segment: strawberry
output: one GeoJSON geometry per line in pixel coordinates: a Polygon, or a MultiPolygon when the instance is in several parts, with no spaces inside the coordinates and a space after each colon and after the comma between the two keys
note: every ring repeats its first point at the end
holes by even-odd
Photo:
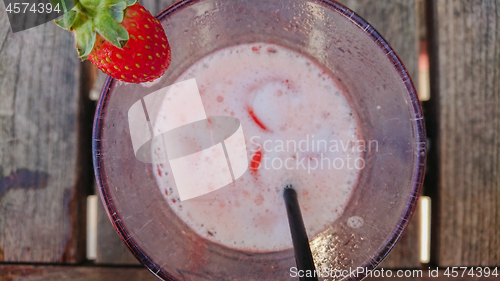
{"type": "Polygon", "coordinates": [[[163,75],[170,64],[171,58],[171,51],[163,28],[159,21],[155,18],[142,6],[134,0],[79,0],[73,9],[65,13],[62,19],[55,22],[60,26],[73,32],[75,37],[76,45],[79,55],[82,60],[88,59],[102,71],[115,78],[126,82],[139,83],[151,81],[163,75]]]}

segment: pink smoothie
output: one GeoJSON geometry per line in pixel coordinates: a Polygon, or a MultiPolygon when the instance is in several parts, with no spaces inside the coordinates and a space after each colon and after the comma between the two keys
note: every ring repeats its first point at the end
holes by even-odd
{"type": "Polygon", "coordinates": [[[310,239],[331,225],[342,213],[350,197],[359,172],[365,166],[360,152],[363,148],[357,134],[357,124],[351,107],[330,73],[307,57],[280,46],[261,43],[239,45],[220,50],[205,57],[193,65],[178,78],[177,82],[195,78],[207,116],[232,116],[240,120],[245,137],[250,164],[247,172],[233,183],[214,192],[185,201],[180,201],[174,179],[167,161],[157,159],[153,163],[158,184],[161,192],[174,212],[199,235],[211,241],[231,248],[248,251],[267,252],[291,248],[292,244],[283,197],[283,188],[290,183],[297,191],[308,235],[310,239]]]}

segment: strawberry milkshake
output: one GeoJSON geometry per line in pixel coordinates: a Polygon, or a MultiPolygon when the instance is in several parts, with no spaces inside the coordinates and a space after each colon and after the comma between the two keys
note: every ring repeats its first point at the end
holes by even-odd
{"type": "MultiPolygon", "coordinates": [[[[176,79],[176,83],[195,78],[207,116],[231,116],[239,120],[244,134],[250,163],[247,172],[227,186],[202,196],[181,201],[168,161],[157,159],[153,161],[156,179],[161,192],[176,215],[200,236],[212,242],[238,250],[256,252],[271,252],[292,248],[292,243],[283,196],[283,188],[291,183],[297,192],[307,232],[310,239],[330,226],[342,214],[356,183],[360,170],[364,168],[363,152],[369,147],[359,139],[356,119],[348,101],[338,86],[333,75],[308,57],[281,46],[263,43],[237,45],[219,50],[206,56],[190,67],[176,79]]],[[[162,144],[154,142],[153,148],[162,144]]]]}

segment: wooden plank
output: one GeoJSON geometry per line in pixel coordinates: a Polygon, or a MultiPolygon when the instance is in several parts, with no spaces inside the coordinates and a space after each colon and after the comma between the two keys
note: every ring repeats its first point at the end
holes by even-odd
{"type": "Polygon", "coordinates": [[[384,270],[384,277],[382,277],[382,273],[380,271],[379,273],[381,277],[373,277],[375,276],[379,276],[374,273],[371,274],[373,275],[362,280],[367,281],[388,281],[393,280],[416,281],[498,281],[498,276],[491,275],[494,269],[490,268],[490,273],[487,278],[482,273],[479,278],[479,270],[472,271],[476,274],[474,277],[467,275],[470,269],[469,267],[464,273],[464,269],[455,268],[457,273],[456,277],[453,277],[452,268],[450,268],[448,272],[447,270],[442,268],[430,267],[430,272],[428,268],[421,270],[403,270],[399,272],[396,270],[391,270],[392,277],[388,277],[388,272],[384,270]],[[396,278],[399,276],[404,276],[402,277],[396,278]]]}
{"type": "MultiPolygon", "coordinates": [[[[95,281],[159,281],[156,277],[146,269],[141,267],[113,267],[79,266],[44,266],[22,265],[0,265],[0,281],[86,281],[90,280],[95,281]]],[[[394,280],[417,281],[497,281],[498,277],[492,276],[491,274],[487,277],[467,276],[468,268],[462,278],[463,270],[457,268],[458,277],[445,276],[445,269],[440,268],[436,271],[436,267],[432,267],[432,276],[429,269],[417,270],[404,270],[399,272],[396,270],[390,270],[391,277],[387,277],[388,271],[380,272],[376,273],[372,272],[372,276],[366,278],[365,281],[387,281],[394,280]],[[407,274],[408,277],[397,278],[397,274],[407,274]]],[[[283,280],[291,279],[284,275],[283,280]]]]}
{"type": "Polygon", "coordinates": [[[90,165],[89,145],[78,146],[91,141],[87,131],[88,140],[83,139],[86,127],[79,126],[79,121],[88,117],[92,113],[82,109],[87,104],[78,93],[87,89],[79,80],[83,71],[75,50],[72,35],[58,27],[52,22],[21,32],[13,34],[10,29],[4,6],[0,4],[0,188],[0,261],[19,262],[79,262],[84,258],[85,252],[85,213],[84,196],[88,174],[84,172],[86,165],[90,165]]]}
{"type": "MultiPolygon", "coordinates": [[[[98,217],[97,250],[97,257],[95,262],[98,264],[109,264],[136,265],[140,263],[137,260],[131,253],[116,233],[104,209],[101,200],[99,200],[98,217]]],[[[172,0],[144,0],[140,3],[154,15],[158,14],[160,12],[176,1],[172,0]]],[[[95,91],[100,91],[105,80],[106,75],[97,69],[99,77],[93,87],[95,91]]]]}
{"type": "Polygon", "coordinates": [[[0,265],[0,281],[80,281],[86,281],[90,280],[95,281],[159,281],[156,277],[146,269],[142,267],[131,267],[127,268],[113,267],[69,266],[44,266],[22,265],[0,265]]]}
{"type": "Polygon", "coordinates": [[[434,260],[440,266],[458,265],[467,266],[491,266],[500,265],[500,108],[500,30],[500,0],[473,0],[453,1],[441,0],[432,2],[430,6],[432,15],[430,25],[436,27],[432,31],[431,54],[431,99],[433,99],[435,113],[439,122],[436,127],[439,170],[437,196],[433,229],[437,234],[433,242],[434,260]]]}
{"type": "Polygon", "coordinates": [[[376,29],[395,51],[409,72],[414,83],[417,84],[418,64],[418,38],[417,15],[416,4],[417,0],[392,0],[388,1],[372,0],[339,0],[337,1],[349,8],[359,15],[376,29]]]}
{"type": "MultiPolygon", "coordinates": [[[[418,37],[416,0],[393,0],[389,1],[371,0],[340,0],[339,2],[345,5],[363,18],[375,28],[387,41],[402,61],[409,72],[414,84],[418,85],[417,81],[418,67],[418,37]]],[[[409,225],[396,245],[380,266],[387,268],[416,268],[421,265],[420,258],[418,214],[415,213],[409,225]]]]}

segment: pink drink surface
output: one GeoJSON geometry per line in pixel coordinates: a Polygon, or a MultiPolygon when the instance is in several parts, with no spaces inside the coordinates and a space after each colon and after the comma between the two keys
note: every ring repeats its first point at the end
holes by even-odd
{"type": "Polygon", "coordinates": [[[360,152],[363,148],[357,134],[357,124],[351,107],[330,73],[305,56],[280,46],[262,43],[239,45],[220,50],[201,59],[181,75],[176,82],[195,78],[207,116],[232,116],[240,120],[245,137],[250,164],[247,172],[233,183],[211,193],[190,200],[180,201],[168,161],[157,161],[153,163],[160,190],[174,212],[199,235],[213,242],[232,248],[245,251],[268,252],[282,250],[293,247],[283,197],[283,188],[290,183],[296,189],[308,235],[310,239],[333,223],[342,213],[350,197],[360,169],[365,166],[360,152]]]}

